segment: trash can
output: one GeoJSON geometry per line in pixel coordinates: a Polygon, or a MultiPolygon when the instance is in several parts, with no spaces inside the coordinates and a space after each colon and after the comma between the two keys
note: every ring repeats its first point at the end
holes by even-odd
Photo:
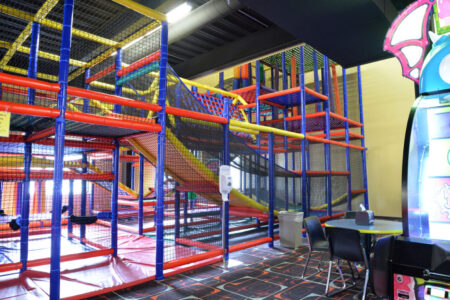
{"type": "Polygon", "coordinates": [[[303,216],[303,212],[297,212],[279,211],[278,215],[280,236],[280,242],[281,246],[295,249],[302,245],[302,234],[303,216]]]}

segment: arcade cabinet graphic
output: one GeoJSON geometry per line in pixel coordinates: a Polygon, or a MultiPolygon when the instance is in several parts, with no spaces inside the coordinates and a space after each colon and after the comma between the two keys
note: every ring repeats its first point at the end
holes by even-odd
{"type": "MultiPolygon", "coordinates": [[[[412,107],[407,126],[404,151],[402,193],[403,236],[389,239],[388,248],[388,273],[391,281],[386,289],[391,299],[450,299],[450,83],[450,0],[418,0],[405,9],[393,23],[387,34],[384,45],[384,49],[394,54],[400,61],[404,76],[416,82],[419,87],[419,96],[412,107]],[[427,55],[428,37],[433,41],[431,48],[427,55]]],[[[381,246],[377,244],[375,256],[379,253],[381,246]]]]}

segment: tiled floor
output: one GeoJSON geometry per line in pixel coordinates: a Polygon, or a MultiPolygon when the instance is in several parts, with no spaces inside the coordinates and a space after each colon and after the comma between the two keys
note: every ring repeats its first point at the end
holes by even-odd
{"type": "MultiPolygon", "coordinates": [[[[317,274],[314,268],[318,265],[320,256],[314,253],[304,280],[300,277],[305,263],[307,248],[303,247],[293,250],[282,248],[277,241],[275,248],[271,249],[266,244],[231,254],[229,265],[225,267],[222,263],[211,265],[170,277],[158,282],[154,281],[127,289],[103,295],[92,299],[159,299],[211,299],[215,300],[224,299],[326,299],[324,293],[327,274],[326,270],[317,274]]],[[[332,298],[335,299],[353,299],[360,290],[361,283],[356,288],[350,289],[332,298]]],[[[338,287],[342,285],[337,272],[332,274],[332,287],[338,287]]],[[[343,269],[344,273],[349,274],[349,269],[344,264],[343,269]]],[[[346,280],[350,280],[350,275],[346,275],[346,280]]]]}

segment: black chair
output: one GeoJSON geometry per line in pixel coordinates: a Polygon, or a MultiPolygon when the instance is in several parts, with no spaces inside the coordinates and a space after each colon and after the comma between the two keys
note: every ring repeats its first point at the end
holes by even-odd
{"type": "MultiPolygon", "coordinates": [[[[321,224],[319,220],[316,216],[312,216],[304,219],[304,226],[308,239],[309,250],[306,262],[306,264],[302,273],[302,278],[304,278],[305,273],[307,269],[310,259],[311,253],[314,251],[324,252],[324,253],[329,251],[329,246],[328,241],[322,228],[321,224]]],[[[323,261],[320,260],[318,267],[318,272],[321,272],[320,265],[323,261]]]]}
{"type": "Polygon", "coordinates": [[[326,288],[325,292],[327,296],[331,296],[341,292],[351,287],[355,286],[355,282],[347,288],[343,275],[338,262],[337,266],[343,282],[343,287],[342,289],[332,293],[332,295],[328,294],[332,264],[335,259],[339,260],[341,259],[362,264],[365,270],[365,279],[363,289],[362,299],[365,299],[370,272],[368,260],[366,256],[366,252],[363,246],[362,247],[360,232],[356,230],[343,228],[331,227],[327,227],[326,232],[328,237],[329,245],[330,257],[328,274],[326,288]]]}

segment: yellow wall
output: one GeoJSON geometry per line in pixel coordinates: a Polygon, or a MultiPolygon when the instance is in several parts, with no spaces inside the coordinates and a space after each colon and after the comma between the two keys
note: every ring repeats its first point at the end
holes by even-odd
{"type": "MultiPolygon", "coordinates": [[[[415,98],[413,82],[403,77],[399,62],[392,58],[362,66],[362,81],[364,114],[367,155],[368,186],[369,192],[370,206],[376,215],[401,217],[401,174],[404,137],[408,115],[415,98]]],[[[196,79],[200,82],[213,86],[217,85],[219,77],[217,73],[196,79]]],[[[225,78],[233,77],[232,67],[225,71],[225,78]]],[[[307,74],[306,79],[307,84],[312,81],[312,74],[307,74]]],[[[352,68],[347,71],[348,75],[355,73],[357,68],[352,68]]],[[[338,76],[341,76],[340,68],[338,68],[338,76]]]]}
{"type": "Polygon", "coordinates": [[[401,217],[401,179],[403,147],[406,124],[410,109],[415,99],[413,82],[403,77],[400,64],[396,59],[392,58],[362,66],[362,76],[363,100],[367,156],[368,181],[370,205],[376,215],[401,217]]]}

